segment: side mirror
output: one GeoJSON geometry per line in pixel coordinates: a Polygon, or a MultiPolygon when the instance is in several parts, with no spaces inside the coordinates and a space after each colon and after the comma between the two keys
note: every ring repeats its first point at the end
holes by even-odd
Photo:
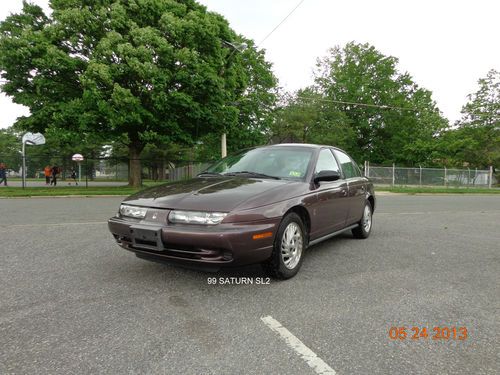
{"type": "Polygon", "coordinates": [[[322,170],[314,175],[314,179],[313,180],[315,184],[317,184],[321,181],[335,181],[339,179],[340,179],[340,174],[338,171],[328,170],[322,170]]]}

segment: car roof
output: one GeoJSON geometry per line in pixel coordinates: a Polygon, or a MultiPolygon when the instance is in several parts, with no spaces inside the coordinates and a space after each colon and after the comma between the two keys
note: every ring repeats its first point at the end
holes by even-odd
{"type": "Polygon", "coordinates": [[[303,143],[282,143],[278,144],[273,144],[268,146],[277,147],[289,146],[296,147],[296,146],[303,147],[317,148],[321,147],[320,145],[303,143]]]}
{"type": "Polygon", "coordinates": [[[307,144],[309,143],[282,143],[278,144],[274,144],[263,146],[261,147],[304,147],[316,149],[324,148],[324,147],[337,149],[338,150],[343,151],[343,150],[337,147],[329,145],[307,144]]]}

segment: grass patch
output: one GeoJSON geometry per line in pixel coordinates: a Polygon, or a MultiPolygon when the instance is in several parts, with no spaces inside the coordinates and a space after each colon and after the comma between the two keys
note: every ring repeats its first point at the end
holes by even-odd
{"type": "Polygon", "coordinates": [[[417,194],[427,194],[425,193],[434,194],[500,194],[500,188],[494,188],[490,189],[486,188],[458,188],[448,187],[450,188],[442,187],[418,187],[398,186],[394,187],[386,186],[375,186],[375,191],[384,191],[396,193],[417,194]]]}
{"type": "Polygon", "coordinates": [[[122,186],[90,186],[87,188],[83,186],[32,187],[28,187],[24,189],[21,187],[6,187],[0,186],[0,197],[22,197],[45,196],[49,197],[52,196],[90,196],[111,195],[115,195],[119,196],[124,195],[129,195],[137,192],[151,186],[158,185],[156,184],[145,184],[142,188],[138,189],[130,187],[126,185],[122,186]]]}

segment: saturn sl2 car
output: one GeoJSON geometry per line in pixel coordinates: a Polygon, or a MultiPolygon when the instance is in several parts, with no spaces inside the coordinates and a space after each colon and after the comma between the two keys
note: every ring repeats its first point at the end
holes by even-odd
{"type": "Polygon", "coordinates": [[[365,239],[371,234],[375,201],[374,186],[360,171],[356,163],[342,150],[329,146],[302,144],[281,144],[252,148],[224,158],[193,179],[150,188],[133,195],[123,201],[116,216],[108,221],[109,229],[120,246],[147,260],[170,262],[217,271],[222,267],[261,263],[266,271],[275,278],[286,279],[295,276],[301,266],[308,247],[350,230],[355,238],[365,239]]]}

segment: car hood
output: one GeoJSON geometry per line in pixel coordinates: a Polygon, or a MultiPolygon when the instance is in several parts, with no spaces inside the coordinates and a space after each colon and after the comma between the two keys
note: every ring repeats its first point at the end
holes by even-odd
{"type": "Polygon", "coordinates": [[[126,198],[124,202],[135,205],[170,209],[229,212],[237,208],[244,209],[264,206],[287,198],[282,188],[286,185],[294,185],[302,183],[286,180],[263,179],[231,177],[232,178],[199,178],[167,184],[147,189],[126,198]]]}

